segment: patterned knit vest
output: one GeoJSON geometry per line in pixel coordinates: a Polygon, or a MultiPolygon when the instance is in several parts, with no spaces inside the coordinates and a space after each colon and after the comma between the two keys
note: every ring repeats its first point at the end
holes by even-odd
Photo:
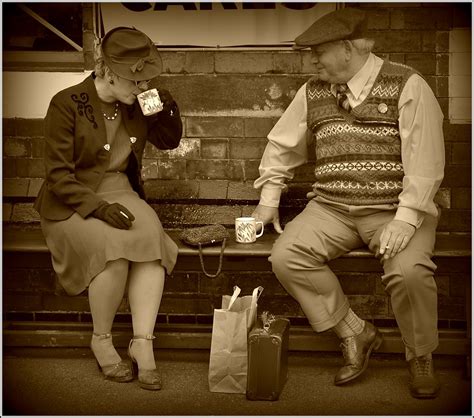
{"type": "Polygon", "coordinates": [[[416,70],[401,64],[385,61],[367,98],[348,113],[338,107],[335,98],[331,92],[329,84],[313,78],[308,81],[306,90],[308,113],[307,124],[313,134],[316,150],[316,164],[315,171],[316,181],[313,186],[314,193],[331,201],[353,205],[377,205],[398,202],[398,195],[402,191],[403,169],[401,158],[401,143],[398,126],[398,103],[400,95],[407,80],[416,70]]]}

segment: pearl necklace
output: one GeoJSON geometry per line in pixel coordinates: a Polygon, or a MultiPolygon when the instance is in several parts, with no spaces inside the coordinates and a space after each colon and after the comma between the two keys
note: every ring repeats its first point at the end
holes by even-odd
{"type": "Polygon", "coordinates": [[[115,120],[117,118],[119,110],[119,105],[117,101],[115,104],[115,111],[113,116],[109,116],[104,112],[103,111],[103,116],[104,116],[106,120],[115,120]]]}

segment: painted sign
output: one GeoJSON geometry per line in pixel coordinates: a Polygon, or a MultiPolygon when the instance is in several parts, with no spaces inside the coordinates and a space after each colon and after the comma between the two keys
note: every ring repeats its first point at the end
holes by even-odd
{"type": "Polygon", "coordinates": [[[144,32],[159,46],[191,46],[214,47],[249,46],[277,46],[292,45],[294,39],[320,17],[336,9],[336,3],[282,3],[264,2],[256,3],[242,2],[168,3],[164,2],[148,3],[139,3],[126,2],[122,3],[100,3],[105,32],[117,26],[132,26],[144,32]]]}

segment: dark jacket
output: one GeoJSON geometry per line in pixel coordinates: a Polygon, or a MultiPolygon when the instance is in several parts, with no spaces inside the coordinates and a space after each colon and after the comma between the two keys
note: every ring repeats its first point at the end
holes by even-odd
{"type": "MultiPolygon", "coordinates": [[[[71,216],[75,211],[85,218],[97,209],[101,200],[95,193],[109,165],[110,154],[104,147],[107,143],[105,126],[99,100],[92,75],[82,82],[59,92],[51,100],[45,120],[45,154],[46,178],[40,190],[34,206],[41,216],[50,220],[62,220],[71,216]]],[[[148,117],[143,116],[139,105],[136,101],[131,107],[121,103],[122,119],[130,138],[132,151],[130,155],[126,173],[134,190],[144,199],[141,175],[142,159],[146,141],[150,142],[160,149],[173,149],[179,145],[182,134],[182,122],[176,105],[173,115],[164,111],[148,117]]]]}

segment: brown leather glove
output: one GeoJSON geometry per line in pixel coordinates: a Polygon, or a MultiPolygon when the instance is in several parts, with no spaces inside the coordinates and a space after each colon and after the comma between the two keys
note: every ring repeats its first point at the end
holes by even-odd
{"type": "Polygon", "coordinates": [[[101,220],[116,228],[121,229],[129,229],[132,225],[132,223],[135,219],[134,215],[126,208],[122,205],[118,203],[114,203],[110,204],[104,201],[92,214],[92,216],[101,220]]]}
{"type": "Polygon", "coordinates": [[[171,116],[175,115],[177,111],[177,105],[173,98],[168,90],[164,89],[160,89],[158,90],[160,98],[163,104],[163,112],[171,116]]]}

